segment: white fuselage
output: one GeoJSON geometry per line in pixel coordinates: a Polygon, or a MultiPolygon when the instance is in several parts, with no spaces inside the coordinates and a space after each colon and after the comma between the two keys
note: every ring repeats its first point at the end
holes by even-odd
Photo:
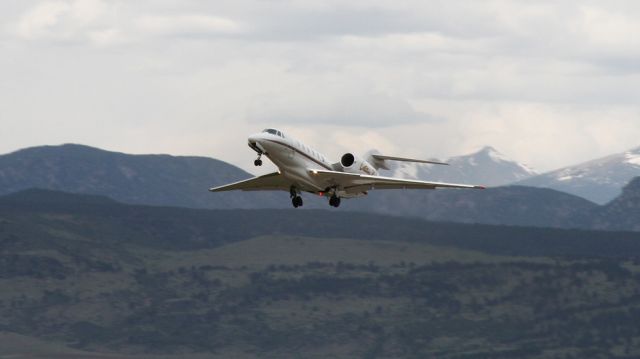
{"type": "MultiPolygon", "coordinates": [[[[248,139],[249,146],[257,152],[266,155],[278,168],[280,173],[292,181],[299,188],[305,188],[307,191],[321,193],[327,192],[326,184],[319,183],[311,176],[310,171],[314,169],[334,171],[342,171],[339,165],[335,165],[329,162],[324,155],[305,144],[287,135],[282,134],[280,131],[273,130],[276,133],[264,132],[252,135],[248,139]]],[[[368,174],[377,175],[377,171],[370,166],[366,167],[367,172],[362,172],[368,174]]],[[[353,195],[342,194],[348,197],[353,197],[353,195]]]]}

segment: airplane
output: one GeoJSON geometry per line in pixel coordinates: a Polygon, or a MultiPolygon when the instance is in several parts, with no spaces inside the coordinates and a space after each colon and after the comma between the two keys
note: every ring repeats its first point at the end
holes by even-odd
{"type": "Polygon", "coordinates": [[[446,188],[485,189],[485,186],[411,180],[380,176],[378,169],[389,169],[390,161],[398,161],[442,165],[448,165],[442,162],[382,155],[372,150],[362,158],[350,153],[345,153],[336,164],[329,162],[325,156],[303,143],[276,129],[269,128],[248,137],[248,145],[259,155],[254,162],[254,166],[262,166],[262,155],[266,156],[278,167],[278,171],[264,175],[209,189],[212,192],[239,190],[245,191],[282,190],[289,192],[293,207],[298,208],[304,204],[300,193],[305,192],[329,198],[330,207],[340,207],[341,198],[353,198],[367,195],[369,190],[380,189],[427,189],[446,188]]]}

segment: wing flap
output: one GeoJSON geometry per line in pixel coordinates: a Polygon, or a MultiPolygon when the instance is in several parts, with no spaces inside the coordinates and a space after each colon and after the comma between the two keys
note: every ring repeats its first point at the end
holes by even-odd
{"type": "Polygon", "coordinates": [[[237,190],[249,191],[270,190],[281,190],[290,191],[291,183],[287,180],[278,172],[268,174],[256,177],[217,187],[211,188],[208,190],[212,192],[217,192],[237,190]]]}
{"type": "Polygon", "coordinates": [[[311,170],[310,173],[315,177],[328,183],[334,183],[347,191],[349,190],[384,189],[425,189],[448,188],[480,189],[484,189],[484,186],[423,181],[402,179],[380,176],[375,176],[359,174],[354,174],[342,172],[321,170],[311,170]]]}

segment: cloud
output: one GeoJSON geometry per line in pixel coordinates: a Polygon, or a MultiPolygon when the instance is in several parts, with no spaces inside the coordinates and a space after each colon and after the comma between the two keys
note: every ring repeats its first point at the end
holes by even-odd
{"type": "Polygon", "coordinates": [[[101,17],[106,11],[107,5],[99,0],[77,0],[75,1],[46,1],[38,4],[22,16],[20,18],[15,26],[15,31],[18,36],[28,40],[41,39],[70,40],[76,38],[77,35],[92,27],[95,21],[101,17]]]}
{"type": "Polygon", "coordinates": [[[407,101],[382,94],[346,94],[334,93],[303,92],[292,95],[273,95],[256,100],[248,115],[250,122],[296,125],[334,125],[371,127],[388,127],[411,123],[430,122],[439,120],[434,116],[418,111],[407,101]]]}
{"type": "Polygon", "coordinates": [[[0,144],[5,151],[46,142],[88,142],[123,151],[192,153],[218,156],[250,168],[252,154],[243,143],[248,133],[275,125],[304,138],[324,152],[365,149],[368,141],[384,144],[382,149],[399,155],[447,157],[487,144],[544,170],[639,145],[640,44],[637,36],[640,5],[638,1],[554,0],[422,1],[363,0],[310,2],[301,0],[212,2],[197,0],[129,1],[123,0],[29,0],[0,3],[0,22],[11,29],[2,34],[0,64],[0,117],[11,124],[0,144]]]}
{"type": "Polygon", "coordinates": [[[101,0],[70,0],[68,1],[48,1],[40,2],[21,16],[13,27],[14,33],[22,39],[31,40],[85,43],[93,45],[103,46],[132,43],[143,43],[150,38],[171,36],[206,37],[216,35],[238,34],[244,31],[244,26],[238,22],[228,18],[209,14],[191,13],[157,14],[140,13],[133,3],[105,2],[101,0]]]}
{"type": "Polygon", "coordinates": [[[184,14],[182,15],[146,15],[139,17],[136,21],[136,26],[147,34],[164,35],[199,35],[222,34],[232,34],[241,32],[243,28],[239,23],[230,19],[221,17],[207,15],[193,14],[184,14]]]}
{"type": "Polygon", "coordinates": [[[52,28],[60,23],[61,17],[69,12],[71,8],[68,3],[60,2],[46,2],[40,4],[23,16],[19,21],[16,27],[16,33],[20,36],[27,39],[32,39],[45,36],[49,34],[52,28]]]}

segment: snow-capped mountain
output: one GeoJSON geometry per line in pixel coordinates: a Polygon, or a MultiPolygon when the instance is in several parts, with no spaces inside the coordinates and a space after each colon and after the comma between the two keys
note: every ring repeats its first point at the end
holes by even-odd
{"type": "Polygon", "coordinates": [[[446,162],[450,166],[432,165],[405,162],[399,163],[397,168],[393,170],[393,176],[402,178],[445,182],[477,184],[491,186],[498,186],[513,183],[537,175],[535,171],[525,165],[509,159],[490,146],[486,146],[477,152],[471,154],[449,158],[446,162]]]}
{"type": "Polygon", "coordinates": [[[522,181],[517,184],[529,186],[549,188],[577,195],[599,204],[604,204],[612,200],[622,192],[622,188],[628,184],[635,177],[640,176],[640,147],[621,153],[594,160],[581,164],[542,174],[522,181]]]}

